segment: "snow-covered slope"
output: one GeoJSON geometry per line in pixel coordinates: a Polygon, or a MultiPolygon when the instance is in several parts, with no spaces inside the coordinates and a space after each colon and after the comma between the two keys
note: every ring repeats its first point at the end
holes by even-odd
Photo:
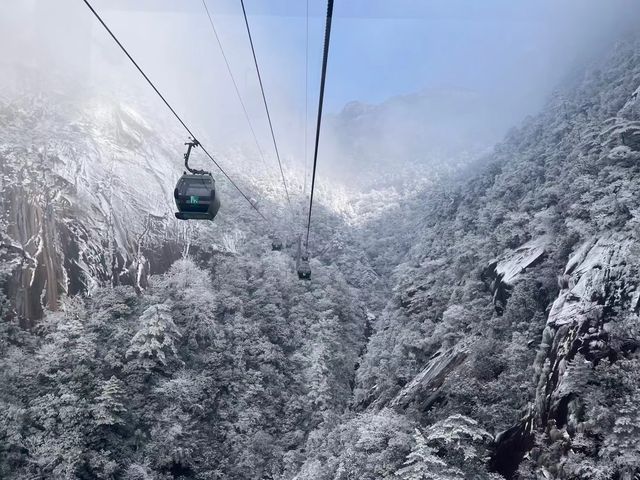
{"type": "MultiPolygon", "coordinates": [[[[451,415],[466,415],[494,434],[489,471],[514,479],[636,478],[640,473],[637,444],[638,428],[638,286],[638,234],[640,159],[639,130],[640,42],[633,39],[619,43],[603,60],[588,70],[580,81],[559,91],[541,114],[528,120],[498,145],[485,172],[459,186],[418,196],[406,213],[422,224],[411,232],[415,239],[405,262],[394,271],[395,295],[377,321],[358,374],[355,400],[360,410],[387,415],[385,407],[425,426],[426,432],[451,415]]],[[[450,451],[439,456],[464,472],[466,478],[495,478],[486,469],[460,463],[450,451]]]]}
{"type": "Polygon", "coordinates": [[[82,100],[51,96],[25,95],[0,104],[0,121],[3,126],[0,142],[4,233],[3,244],[10,244],[26,259],[16,272],[13,285],[18,303],[18,313],[29,318],[38,318],[41,304],[55,309],[59,294],[90,290],[97,285],[122,282],[137,283],[144,282],[143,270],[149,268],[145,253],[173,241],[182,232],[173,216],[172,193],[174,183],[180,172],[181,153],[174,147],[181,144],[178,139],[160,135],[134,107],[108,98],[94,97],[82,100]]]}

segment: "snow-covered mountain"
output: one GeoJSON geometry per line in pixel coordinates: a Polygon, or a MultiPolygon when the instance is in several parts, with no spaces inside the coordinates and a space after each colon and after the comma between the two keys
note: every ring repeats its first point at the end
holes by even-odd
{"type": "MultiPolygon", "coordinates": [[[[299,282],[293,270],[292,250],[270,251],[267,229],[221,179],[226,208],[213,223],[195,227],[172,219],[171,188],[180,171],[182,141],[142,107],[92,96],[85,99],[33,94],[2,100],[0,152],[2,203],[0,279],[6,288],[0,300],[0,475],[4,478],[196,478],[306,480],[397,479],[480,480],[631,480],[640,475],[640,355],[640,246],[638,182],[640,173],[640,40],[621,42],[574,83],[559,89],[543,111],[512,131],[464,178],[444,178],[448,165],[416,163],[440,171],[437,178],[386,177],[380,188],[369,178],[367,194],[350,196],[325,182],[314,214],[312,282],[299,282]]],[[[332,123],[370,173],[382,175],[397,151],[402,165],[417,151],[465,162],[464,152],[483,150],[487,129],[476,139],[475,112],[435,154],[427,147],[456,116],[488,107],[458,91],[440,105],[428,94],[396,99],[379,108],[352,104],[332,123]],[[415,131],[387,125],[381,119],[412,117],[415,131]],[[443,125],[420,136],[422,125],[433,125],[432,115],[443,117],[443,125]],[[398,137],[406,140],[406,148],[392,148],[398,137]]],[[[259,194],[259,203],[272,218],[287,218],[277,183],[242,161],[233,162],[233,175],[259,194]]],[[[295,197],[293,218],[304,200],[295,197]]]]}
{"type": "Polygon", "coordinates": [[[604,59],[591,67],[582,79],[558,92],[544,111],[513,131],[496,148],[485,171],[469,181],[418,197],[404,211],[422,224],[411,231],[414,241],[404,243],[411,253],[394,272],[394,296],[375,326],[360,368],[355,398],[359,410],[390,418],[396,414],[419,421],[433,440],[416,444],[415,455],[426,455],[427,463],[444,478],[494,478],[482,468],[455,455],[456,441],[474,455],[489,455],[488,469],[510,479],[635,478],[640,472],[636,442],[638,432],[637,385],[638,353],[639,240],[637,225],[640,204],[637,194],[640,153],[640,44],[637,40],[619,43],[604,59]],[[449,445],[454,451],[439,457],[450,457],[449,467],[440,466],[426,445],[434,447],[449,445]],[[442,421],[451,429],[442,434],[442,421]],[[493,440],[482,440],[485,431],[493,440]]]}

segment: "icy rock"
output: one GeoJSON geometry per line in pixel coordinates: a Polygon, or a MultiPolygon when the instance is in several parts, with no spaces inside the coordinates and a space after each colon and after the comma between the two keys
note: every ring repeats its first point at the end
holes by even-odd
{"type": "Polygon", "coordinates": [[[497,312],[500,314],[504,311],[511,290],[521,275],[528,269],[536,265],[544,258],[549,241],[548,237],[540,237],[525,244],[495,260],[483,271],[482,278],[485,283],[488,283],[493,293],[494,304],[497,312]]]}
{"type": "Polygon", "coordinates": [[[580,323],[597,313],[600,306],[607,306],[608,299],[612,294],[612,287],[619,289],[626,289],[624,282],[628,256],[633,242],[629,239],[617,235],[613,235],[588,242],[578,249],[568,262],[564,274],[569,280],[566,285],[552,305],[547,321],[548,325],[557,326],[568,324],[580,323]]]}
{"type": "Polygon", "coordinates": [[[62,294],[91,293],[96,287],[117,283],[144,284],[148,271],[142,254],[144,250],[159,250],[165,243],[179,240],[172,205],[172,186],[179,172],[175,167],[180,164],[181,154],[173,151],[172,142],[154,131],[134,108],[107,100],[95,99],[77,110],[60,105],[54,110],[39,115],[30,98],[25,97],[24,114],[6,129],[0,149],[0,174],[4,179],[3,199],[7,209],[5,213],[10,226],[5,244],[17,245],[31,260],[15,268],[9,288],[17,300],[16,309],[20,317],[32,320],[40,318],[44,308],[55,309],[62,294]],[[26,150],[22,145],[35,145],[26,150]]]}
{"type": "Polygon", "coordinates": [[[636,256],[634,252],[635,243],[631,238],[622,234],[615,233],[587,241],[570,257],[565,269],[563,287],[550,310],[544,335],[547,339],[541,343],[539,354],[541,375],[536,395],[536,416],[541,424],[551,420],[561,427],[570,422],[573,400],[579,393],[584,375],[579,371],[591,368],[604,358],[615,358],[617,349],[635,349],[637,345],[622,345],[617,347],[610,344],[608,323],[615,321],[618,312],[637,307],[638,287],[636,256]]]}
{"type": "Polygon", "coordinates": [[[402,389],[389,403],[390,407],[398,409],[405,409],[412,403],[420,401],[422,410],[428,409],[438,397],[441,388],[447,376],[463,362],[467,356],[467,350],[463,344],[459,344],[451,348],[444,348],[435,353],[431,358],[424,369],[418,374],[406,385],[402,389]]]}

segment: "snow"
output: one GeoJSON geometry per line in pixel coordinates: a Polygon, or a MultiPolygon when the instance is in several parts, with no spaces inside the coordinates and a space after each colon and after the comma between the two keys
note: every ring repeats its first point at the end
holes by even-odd
{"type": "Polygon", "coordinates": [[[552,306],[547,320],[548,324],[557,326],[569,324],[578,324],[595,314],[598,316],[606,299],[608,287],[619,288],[624,280],[628,275],[626,259],[629,255],[634,241],[621,235],[611,234],[584,243],[569,260],[565,269],[565,275],[569,276],[568,287],[562,290],[552,306]]]}
{"type": "Polygon", "coordinates": [[[544,255],[549,241],[548,237],[543,236],[529,242],[509,253],[499,261],[495,268],[495,270],[502,282],[508,285],[513,285],[516,280],[527,268],[531,266],[544,255]]]}
{"type": "Polygon", "coordinates": [[[447,375],[462,363],[466,359],[468,352],[466,342],[462,342],[451,348],[444,348],[434,354],[424,369],[411,380],[395,397],[388,405],[394,408],[406,408],[409,403],[420,397],[430,397],[438,391],[442,385],[447,375]]]}
{"type": "MultiPolygon", "coordinates": [[[[172,234],[178,236],[177,220],[173,219],[172,182],[180,174],[181,154],[175,150],[169,136],[161,136],[152,130],[142,114],[130,105],[122,105],[110,99],[96,98],[89,101],[56,103],[52,98],[47,104],[47,110],[37,106],[42,102],[36,96],[26,95],[10,107],[15,111],[22,111],[3,133],[2,154],[7,163],[3,167],[4,184],[13,186],[6,199],[16,210],[20,204],[21,212],[8,212],[8,216],[18,220],[11,243],[19,245],[33,261],[22,267],[26,269],[54,251],[61,265],[73,263],[83,272],[83,283],[88,291],[112,279],[110,255],[104,256],[105,245],[111,245],[115,254],[127,264],[133,264],[136,245],[135,238],[149,217],[167,219],[154,225],[164,230],[162,237],[170,239],[172,234]],[[42,230],[45,207],[55,210],[55,225],[50,232],[42,230]],[[122,135],[135,140],[135,145],[128,141],[123,149],[122,135]],[[25,150],[24,145],[34,146],[25,150]]],[[[57,281],[65,291],[70,281],[68,273],[59,269],[57,281]]],[[[30,286],[35,287],[37,278],[32,274],[30,286]]]]}

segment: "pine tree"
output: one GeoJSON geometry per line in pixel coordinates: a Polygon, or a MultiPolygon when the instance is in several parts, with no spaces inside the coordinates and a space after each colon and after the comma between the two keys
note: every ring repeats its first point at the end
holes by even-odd
{"type": "Polygon", "coordinates": [[[616,416],[611,434],[606,437],[604,443],[601,453],[603,457],[611,460],[618,470],[623,476],[620,478],[633,478],[633,474],[640,471],[640,446],[637,439],[640,438],[640,409],[638,405],[639,395],[635,392],[631,395],[625,396],[623,400],[616,405],[616,416]]]}
{"type": "Polygon", "coordinates": [[[101,393],[96,399],[96,403],[93,409],[93,415],[98,425],[116,425],[124,423],[123,416],[127,411],[123,404],[124,388],[122,381],[113,376],[101,385],[101,393]]]}
{"type": "Polygon", "coordinates": [[[165,366],[167,363],[167,354],[177,355],[176,342],[181,335],[173,320],[171,315],[170,306],[165,303],[153,305],[147,308],[140,317],[141,326],[130,342],[130,346],[126,353],[127,358],[132,357],[136,359],[138,364],[147,370],[159,365],[165,366]]]}
{"type": "Polygon", "coordinates": [[[450,466],[441,458],[437,456],[435,450],[427,444],[427,442],[420,431],[416,429],[414,434],[415,444],[411,451],[407,456],[404,466],[396,472],[396,477],[402,480],[463,480],[464,477],[461,471],[456,468],[450,466]]]}

